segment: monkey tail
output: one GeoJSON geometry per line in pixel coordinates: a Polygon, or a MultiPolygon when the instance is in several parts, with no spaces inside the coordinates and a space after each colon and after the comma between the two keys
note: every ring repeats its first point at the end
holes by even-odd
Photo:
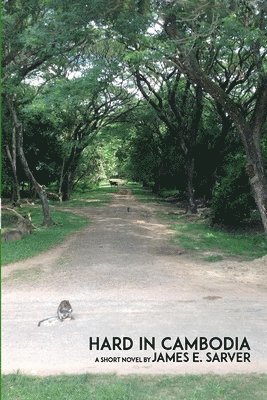
{"type": "Polygon", "coordinates": [[[42,320],[38,322],[38,327],[40,327],[41,323],[45,321],[43,320],[42,320]]]}
{"type": "Polygon", "coordinates": [[[40,327],[41,323],[48,320],[53,319],[58,319],[58,317],[56,316],[52,316],[54,317],[49,317],[44,319],[40,321],[39,321],[37,326],[40,327]]]}

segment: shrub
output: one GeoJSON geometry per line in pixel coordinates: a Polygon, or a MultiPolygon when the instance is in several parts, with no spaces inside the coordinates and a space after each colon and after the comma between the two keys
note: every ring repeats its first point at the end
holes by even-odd
{"type": "Polygon", "coordinates": [[[229,226],[238,226],[244,219],[249,217],[252,209],[255,205],[254,201],[251,194],[248,178],[246,174],[244,157],[240,154],[239,154],[234,157],[232,157],[226,169],[226,175],[219,180],[215,186],[213,193],[211,209],[212,209],[212,223],[217,223],[229,226]]]}

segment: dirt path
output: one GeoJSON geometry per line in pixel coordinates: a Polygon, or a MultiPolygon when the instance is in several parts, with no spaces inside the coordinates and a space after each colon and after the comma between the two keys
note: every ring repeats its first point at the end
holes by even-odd
{"type": "Polygon", "coordinates": [[[48,252],[25,261],[6,266],[3,271],[2,318],[2,338],[3,372],[7,373],[19,370],[25,373],[42,375],[63,373],[104,372],[131,373],[193,373],[267,372],[266,315],[266,288],[267,262],[266,258],[250,263],[224,262],[205,264],[192,259],[168,241],[172,233],[155,215],[160,206],[141,204],[133,196],[116,194],[111,205],[101,208],[84,208],[75,211],[90,217],[91,223],[85,230],[73,236],[62,245],[48,252]],[[247,337],[251,348],[251,363],[209,362],[196,363],[188,362],[128,363],[116,362],[94,363],[96,356],[139,356],[153,356],[153,351],[138,351],[135,345],[139,336],[156,337],[157,352],[161,338],[168,336],[174,338],[178,336],[193,339],[198,336],[216,336],[247,337]],[[97,337],[128,336],[134,338],[134,348],[128,351],[88,351],[88,338],[97,337]],[[74,309],[74,321],[38,326],[37,321],[53,314],[60,301],[65,298],[69,299],[74,309]]]}

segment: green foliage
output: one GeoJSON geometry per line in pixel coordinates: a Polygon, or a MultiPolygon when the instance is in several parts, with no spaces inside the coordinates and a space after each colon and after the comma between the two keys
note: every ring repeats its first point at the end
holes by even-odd
{"type": "Polygon", "coordinates": [[[87,189],[98,185],[102,181],[106,178],[103,163],[103,157],[101,153],[101,148],[94,144],[89,145],[91,146],[86,147],[82,153],[78,166],[76,170],[76,178],[73,189],[75,190],[77,188],[77,184],[80,189],[83,187],[85,192],[87,192],[87,189]]]}
{"type": "Polygon", "coordinates": [[[89,7],[85,8],[85,3],[81,0],[76,3],[76,8],[71,5],[62,5],[62,1],[46,0],[25,0],[21,1],[10,1],[4,2],[3,11],[3,23],[5,35],[6,48],[4,64],[5,64],[5,76],[8,80],[8,93],[16,92],[16,87],[25,77],[34,76],[42,77],[44,79],[53,77],[55,73],[66,71],[67,69],[74,68],[77,61],[75,55],[81,44],[87,45],[97,38],[98,31],[89,23],[95,13],[89,7]]]}
{"type": "Polygon", "coordinates": [[[17,216],[11,213],[12,212],[7,212],[3,211],[1,217],[1,227],[3,228],[8,227],[12,227],[16,226],[16,224],[18,220],[17,216]]]}
{"type": "Polygon", "coordinates": [[[144,130],[137,130],[136,136],[131,141],[131,145],[129,153],[128,172],[130,178],[135,181],[143,183],[145,186],[152,185],[157,192],[163,188],[174,188],[179,187],[182,191],[184,188],[184,176],[182,156],[177,152],[175,146],[167,132],[162,132],[162,134],[149,128],[149,126],[144,130]]]}
{"type": "MultiPolygon", "coordinates": [[[[194,158],[195,166],[193,181],[195,196],[210,200],[213,195],[213,222],[237,225],[248,216],[253,204],[244,171],[226,155],[240,153],[240,142],[228,121],[231,111],[226,114],[218,96],[213,100],[206,96],[202,118],[198,124],[195,109],[199,81],[209,93],[202,80],[184,67],[189,66],[195,55],[202,74],[208,79],[242,110],[245,122],[249,121],[261,92],[258,85],[266,70],[263,51],[266,39],[266,9],[262,1],[252,2],[191,0],[182,2],[102,0],[77,0],[74,4],[57,0],[4,1],[3,8],[3,21],[6,45],[3,59],[4,69],[4,93],[10,95],[23,126],[25,154],[31,170],[40,183],[60,190],[66,200],[77,185],[85,190],[112,176],[127,177],[153,186],[157,192],[165,188],[185,192],[188,178],[186,164],[187,158],[194,158]],[[145,96],[137,82],[138,72],[145,89],[145,96]],[[148,103],[141,101],[137,89],[142,92],[148,103]],[[191,74],[189,87],[186,74],[191,74]],[[96,135],[100,136],[100,140],[93,140],[96,135]],[[154,102],[153,111],[149,108],[154,102]]],[[[12,186],[12,173],[8,160],[4,155],[4,194],[9,196],[12,186]]],[[[4,143],[12,147],[12,117],[5,110],[4,143]]],[[[18,181],[23,185],[26,178],[18,161],[18,181]]],[[[263,143],[263,156],[267,149],[265,136],[263,143]]]]}
{"type": "Polygon", "coordinates": [[[151,190],[145,189],[147,188],[142,188],[138,185],[131,183],[133,184],[131,184],[126,185],[130,187],[132,192],[141,202],[148,203],[158,203],[162,202],[162,199],[157,195],[151,193],[151,190]]]}
{"type": "MultiPolygon", "coordinates": [[[[85,218],[68,212],[58,211],[52,211],[52,216],[56,224],[48,228],[41,227],[42,217],[41,209],[36,207],[26,208],[23,209],[24,212],[31,212],[32,220],[35,225],[39,227],[31,234],[26,236],[20,240],[16,241],[4,242],[2,244],[2,265],[11,263],[31,257],[59,244],[69,235],[74,232],[85,227],[88,222],[85,218]]],[[[5,222],[9,224],[6,220],[5,222]]]]}
{"type": "Polygon", "coordinates": [[[142,376],[134,375],[130,376],[102,375],[82,375],[68,376],[34,377],[18,375],[7,375],[3,377],[3,385],[2,389],[6,400],[44,400],[48,399],[67,400],[85,400],[89,399],[96,400],[160,400],[164,399],[169,400],[248,400],[263,400],[266,389],[267,381],[267,376],[263,374],[235,375],[190,375],[170,376],[166,375],[154,376],[142,376]]]}
{"type": "Polygon", "coordinates": [[[108,127],[101,130],[96,140],[99,151],[101,155],[102,164],[105,175],[105,179],[109,180],[108,179],[112,177],[116,177],[123,178],[127,176],[127,173],[125,164],[127,163],[129,155],[130,138],[131,138],[133,134],[133,130],[131,126],[126,126],[120,123],[115,123],[108,127]]]}
{"type": "Polygon", "coordinates": [[[226,176],[222,177],[215,187],[213,192],[212,205],[212,222],[230,226],[236,226],[249,217],[253,206],[255,206],[251,195],[247,176],[245,170],[245,161],[243,156],[239,154],[234,158],[231,159],[226,169],[226,176]]]}
{"type": "Polygon", "coordinates": [[[138,108],[134,110],[132,117],[133,118],[132,133],[122,149],[119,150],[118,154],[125,153],[124,161],[124,168],[125,174],[129,179],[137,182],[141,182],[144,186],[152,186],[154,190],[158,192],[162,188],[171,188],[179,186],[183,191],[184,187],[184,179],[183,162],[181,154],[177,150],[177,145],[174,137],[158,117],[154,110],[143,101],[138,108]]]}

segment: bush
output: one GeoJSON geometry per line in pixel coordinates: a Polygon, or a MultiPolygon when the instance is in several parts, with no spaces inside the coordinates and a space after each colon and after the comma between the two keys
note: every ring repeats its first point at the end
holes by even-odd
{"type": "Polygon", "coordinates": [[[249,217],[252,209],[255,205],[254,201],[251,194],[248,178],[246,174],[244,158],[240,153],[231,159],[226,169],[226,174],[215,186],[213,193],[211,209],[212,209],[212,224],[217,223],[229,226],[238,226],[244,219],[249,217]]]}

